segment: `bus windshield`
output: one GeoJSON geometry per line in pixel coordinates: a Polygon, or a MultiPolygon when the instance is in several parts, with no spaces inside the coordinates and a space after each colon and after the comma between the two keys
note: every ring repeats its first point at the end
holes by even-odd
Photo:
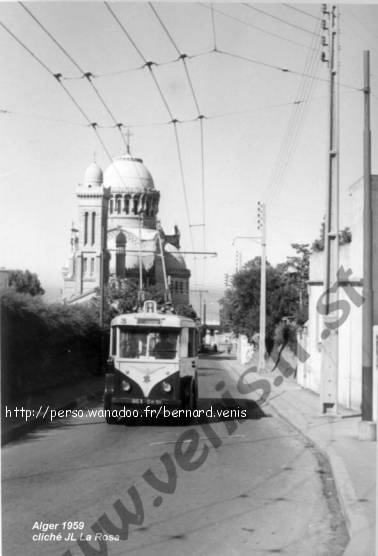
{"type": "Polygon", "coordinates": [[[119,356],[122,358],[130,358],[135,359],[147,357],[157,359],[175,359],[177,352],[177,347],[179,334],[179,330],[175,329],[156,329],[145,327],[121,327],[119,329],[119,356]]]}

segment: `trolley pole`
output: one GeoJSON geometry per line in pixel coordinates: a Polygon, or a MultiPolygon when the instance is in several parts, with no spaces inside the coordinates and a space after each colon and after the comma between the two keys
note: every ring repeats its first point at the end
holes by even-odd
{"type": "Polygon", "coordinates": [[[202,295],[208,293],[208,290],[202,289],[194,289],[190,291],[192,292],[190,293],[196,292],[194,293],[199,293],[199,316],[201,320],[202,324],[205,324],[206,316],[206,298],[204,301],[204,306],[202,303],[202,295]]]}
{"type": "Polygon", "coordinates": [[[321,387],[320,392],[321,412],[325,414],[329,410],[337,414],[338,406],[338,337],[337,322],[338,314],[331,308],[337,306],[339,293],[338,278],[339,252],[339,114],[338,91],[338,9],[336,5],[329,6],[323,4],[323,30],[328,31],[327,38],[323,36],[323,45],[328,47],[328,59],[325,52],[322,53],[322,61],[328,63],[329,71],[329,139],[328,162],[328,178],[326,199],[325,242],[324,290],[323,329],[322,334],[321,387]]]}
{"type": "Polygon", "coordinates": [[[101,212],[101,241],[100,264],[100,278],[99,282],[100,290],[99,317],[99,325],[102,330],[104,323],[105,297],[105,283],[106,279],[105,272],[105,264],[107,244],[107,224],[108,204],[110,197],[110,188],[104,188],[103,193],[101,212]]]}
{"type": "Polygon", "coordinates": [[[266,349],[265,346],[266,324],[266,204],[258,202],[258,227],[261,232],[261,268],[260,291],[260,304],[259,327],[259,348],[258,371],[265,371],[265,353],[266,349]]]}

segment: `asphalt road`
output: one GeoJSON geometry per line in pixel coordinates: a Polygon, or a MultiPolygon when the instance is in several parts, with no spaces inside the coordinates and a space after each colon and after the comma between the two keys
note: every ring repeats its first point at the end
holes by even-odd
{"type": "MultiPolygon", "coordinates": [[[[38,429],[26,437],[3,448],[3,552],[4,556],[85,555],[187,556],[192,555],[214,556],[284,554],[291,555],[342,555],[343,536],[337,526],[338,516],[333,515],[322,478],[323,470],[312,450],[295,431],[263,407],[265,416],[255,403],[238,393],[236,377],[228,357],[209,357],[200,360],[199,378],[200,409],[214,409],[222,397],[226,399],[224,407],[245,409],[248,416],[237,421],[227,418],[202,418],[191,424],[184,425],[173,421],[107,425],[101,417],[66,419],[38,429]],[[94,540],[95,533],[120,534],[120,540],[94,540]],[[34,540],[39,534],[56,535],[61,532],[63,540],[34,540]],[[84,530],[69,530],[68,522],[83,522],[84,530]],[[45,532],[40,530],[40,523],[57,526],[45,532]],[[93,537],[78,544],[79,533],[93,537]],[[75,540],[64,540],[71,531],[75,540]]],[[[91,408],[101,407],[100,401],[91,408]]]]}

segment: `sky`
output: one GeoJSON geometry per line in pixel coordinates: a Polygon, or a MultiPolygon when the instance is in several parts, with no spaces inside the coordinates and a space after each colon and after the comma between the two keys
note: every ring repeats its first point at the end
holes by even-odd
{"type": "MultiPolygon", "coordinates": [[[[321,60],[321,4],[266,4],[216,3],[164,3],[145,3],[117,2],[109,5],[129,35],[129,40],[103,2],[35,2],[23,4],[70,55],[70,60],[19,3],[0,3],[0,21],[14,36],[0,26],[0,64],[2,68],[0,162],[0,267],[21,268],[37,272],[45,289],[62,287],[61,270],[68,258],[71,221],[76,221],[76,188],[93,158],[105,170],[112,156],[121,155],[125,149],[119,130],[79,68],[94,75],[92,81],[117,122],[131,131],[131,153],[143,159],[161,193],[160,218],[165,232],[171,233],[175,224],[179,225],[183,251],[216,251],[217,257],[185,256],[192,273],[191,289],[223,290],[225,273],[233,274],[237,249],[243,263],[260,254],[260,246],[255,240],[234,238],[241,236],[257,236],[257,201],[267,202],[267,259],[275,265],[294,253],[290,246],[292,242],[311,243],[318,235],[325,208],[328,136],[328,66],[321,60]],[[101,141],[51,72],[63,74],[62,83],[92,123],[96,121],[101,141]],[[148,68],[140,68],[146,60],[158,63],[153,68],[154,81],[148,68]],[[176,137],[172,119],[178,120],[176,137]],[[186,53],[185,63],[177,57],[186,53]]],[[[341,4],[339,21],[340,85],[340,227],[347,227],[350,217],[348,187],[363,175],[363,73],[363,50],[371,52],[372,169],[378,174],[377,123],[378,75],[374,72],[378,55],[378,6],[373,4],[341,4]]]]}

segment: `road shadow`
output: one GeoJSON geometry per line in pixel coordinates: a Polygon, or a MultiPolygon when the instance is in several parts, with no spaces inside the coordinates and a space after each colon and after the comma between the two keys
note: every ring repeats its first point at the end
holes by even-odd
{"type": "Polygon", "coordinates": [[[210,359],[215,360],[213,359],[220,360],[236,360],[236,358],[234,355],[230,355],[224,352],[216,352],[214,353],[203,353],[199,354],[198,358],[201,360],[205,360],[210,359]]]}
{"type": "MultiPolygon", "coordinates": [[[[170,407],[170,415],[156,417],[156,413],[152,416],[121,418],[115,423],[107,426],[142,427],[168,427],[198,426],[208,423],[227,422],[234,421],[240,423],[249,420],[258,420],[269,416],[255,401],[243,398],[212,398],[199,398],[194,414],[180,412],[172,415],[172,411],[181,409],[170,407]]],[[[105,426],[105,417],[100,413],[94,421],[85,419],[69,418],[55,419],[51,421],[40,420],[29,423],[20,429],[8,431],[7,437],[3,445],[16,441],[31,442],[41,439],[50,431],[54,429],[67,429],[80,426],[93,426],[103,423],[105,426]]],[[[96,398],[96,403],[101,402],[100,396],[96,398]]],[[[144,409],[139,407],[140,412],[144,409]]]]}
{"type": "Polygon", "coordinates": [[[192,412],[188,410],[187,411],[174,408],[169,408],[170,414],[166,413],[166,416],[158,416],[144,417],[121,419],[115,424],[128,426],[129,427],[152,426],[157,426],[178,427],[188,425],[200,425],[208,423],[212,423],[234,421],[241,423],[248,420],[258,420],[265,417],[270,417],[270,415],[264,412],[257,402],[243,398],[200,398],[197,404],[197,408],[192,412]],[[172,413],[176,410],[176,413],[172,413]]]}

